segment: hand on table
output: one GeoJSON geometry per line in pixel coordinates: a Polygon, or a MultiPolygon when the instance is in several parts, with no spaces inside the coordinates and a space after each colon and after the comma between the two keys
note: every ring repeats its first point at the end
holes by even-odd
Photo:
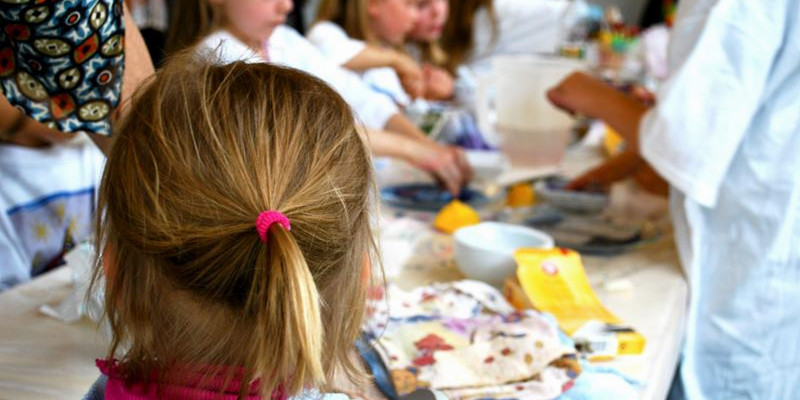
{"type": "Polygon", "coordinates": [[[416,166],[432,174],[435,179],[454,196],[458,195],[462,187],[468,183],[473,177],[473,171],[463,151],[459,148],[452,146],[444,146],[431,141],[422,145],[415,153],[411,161],[416,166]]]}
{"type": "Polygon", "coordinates": [[[599,189],[608,190],[612,184],[630,177],[633,177],[637,184],[650,193],[662,196],[667,196],[669,191],[669,185],[642,157],[630,151],[626,151],[608,160],[599,166],[588,171],[571,181],[565,188],[572,190],[594,190],[599,189]]]}
{"type": "Polygon", "coordinates": [[[565,189],[576,190],[591,190],[602,189],[607,190],[614,183],[625,179],[634,175],[638,172],[646,165],[644,160],[638,155],[630,151],[625,151],[611,158],[599,166],[592,169],[584,173],[570,182],[565,189]]]}

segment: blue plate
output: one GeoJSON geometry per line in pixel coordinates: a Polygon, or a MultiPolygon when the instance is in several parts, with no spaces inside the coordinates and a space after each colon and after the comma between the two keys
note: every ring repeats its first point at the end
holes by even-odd
{"type": "MultiPolygon", "coordinates": [[[[416,210],[436,212],[455,199],[448,191],[435,184],[425,183],[417,183],[415,184],[407,184],[387,187],[381,190],[381,199],[387,204],[394,207],[416,210]]],[[[485,195],[475,190],[468,188],[463,188],[457,199],[475,208],[479,208],[488,204],[489,200],[485,195]]]]}

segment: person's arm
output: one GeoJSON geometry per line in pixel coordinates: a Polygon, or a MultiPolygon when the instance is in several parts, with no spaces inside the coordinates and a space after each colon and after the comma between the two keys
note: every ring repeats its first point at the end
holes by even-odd
{"type": "MultiPolygon", "coordinates": [[[[154,68],[150,56],[143,38],[138,28],[133,20],[126,3],[123,8],[123,15],[126,28],[125,33],[125,53],[123,79],[120,102],[114,115],[115,120],[121,118],[125,113],[135,90],[139,88],[147,78],[154,74],[154,68]]],[[[100,148],[103,153],[108,154],[113,143],[113,133],[109,136],[94,134],[89,135],[96,145],[100,148]]]]}
{"type": "MultiPolygon", "coordinates": [[[[406,67],[411,68],[415,67],[416,63],[407,56],[397,51],[387,48],[382,48],[377,46],[365,45],[363,49],[341,65],[353,71],[362,71],[374,68],[387,67],[395,69],[406,67]]],[[[417,66],[417,72],[422,73],[417,66]]]]}
{"type": "Polygon", "coordinates": [[[458,195],[462,187],[472,179],[472,171],[462,150],[448,146],[444,146],[429,140],[421,140],[380,130],[364,129],[361,132],[368,144],[373,155],[384,156],[401,159],[430,174],[443,186],[454,195],[458,195]]]}
{"type": "Polygon", "coordinates": [[[411,58],[407,55],[391,49],[384,49],[376,46],[366,45],[360,52],[345,62],[342,66],[350,70],[357,71],[362,71],[374,68],[387,67],[394,69],[403,86],[403,89],[413,98],[422,97],[424,94],[424,84],[422,68],[411,58]]]}
{"type": "Polygon", "coordinates": [[[627,148],[637,154],[639,153],[639,126],[642,118],[649,108],[640,101],[619,91],[597,79],[583,73],[573,73],[555,87],[548,91],[547,96],[552,103],[568,112],[602,120],[623,137],[628,144],[627,148]]]}
{"type": "Polygon", "coordinates": [[[390,131],[394,132],[415,140],[426,141],[431,141],[417,126],[402,114],[398,113],[391,116],[384,126],[384,129],[390,131]]]}
{"type": "Polygon", "coordinates": [[[607,190],[611,184],[625,179],[639,172],[645,165],[644,159],[635,152],[629,150],[621,153],[609,159],[600,165],[584,173],[570,182],[565,189],[576,190],[593,190],[598,189],[607,190]]]}
{"type": "Polygon", "coordinates": [[[418,64],[409,56],[393,49],[380,47],[349,37],[345,31],[335,23],[324,21],[314,25],[307,35],[308,40],[324,55],[339,66],[355,72],[360,72],[375,68],[387,67],[395,70],[405,91],[413,98],[421,97],[424,91],[422,72],[418,64]]]}
{"type": "Polygon", "coordinates": [[[431,100],[448,100],[453,97],[455,88],[455,81],[452,75],[444,69],[426,64],[423,68],[423,78],[425,90],[424,93],[424,98],[431,100]]]}

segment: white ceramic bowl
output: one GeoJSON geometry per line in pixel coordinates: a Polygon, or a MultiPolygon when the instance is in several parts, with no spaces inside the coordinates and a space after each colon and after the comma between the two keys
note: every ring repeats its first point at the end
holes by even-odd
{"type": "Polygon", "coordinates": [[[552,237],[540,231],[531,228],[503,223],[486,222],[460,229],[454,233],[454,247],[456,263],[463,274],[468,278],[486,282],[497,287],[502,287],[505,279],[515,274],[517,265],[513,257],[515,251],[520,248],[541,248],[546,249],[554,247],[554,241],[552,237]]]}

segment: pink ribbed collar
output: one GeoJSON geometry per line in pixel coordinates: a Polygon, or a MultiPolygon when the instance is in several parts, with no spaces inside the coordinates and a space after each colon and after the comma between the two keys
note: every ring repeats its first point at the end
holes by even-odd
{"type": "MultiPolygon", "coordinates": [[[[220,373],[208,379],[204,379],[202,368],[189,369],[184,380],[181,384],[164,384],[158,385],[154,383],[138,383],[127,385],[119,372],[119,363],[115,360],[101,360],[97,359],[96,364],[102,373],[108,377],[105,392],[105,400],[156,400],[160,399],[181,400],[187,399],[198,400],[237,400],[242,383],[241,371],[237,371],[232,379],[222,391],[227,377],[220,373]],[[160,387],[161,393],[157,392],[160,387]]],[[[258,388],[258,381],[251,386],[251,394],[246,396],[246,400],[261,400],[261,396],[257,394],[258,388]]],[[[283,390],[279,389],[273,393],[271,400],[288,400],[283,390]]]]}

